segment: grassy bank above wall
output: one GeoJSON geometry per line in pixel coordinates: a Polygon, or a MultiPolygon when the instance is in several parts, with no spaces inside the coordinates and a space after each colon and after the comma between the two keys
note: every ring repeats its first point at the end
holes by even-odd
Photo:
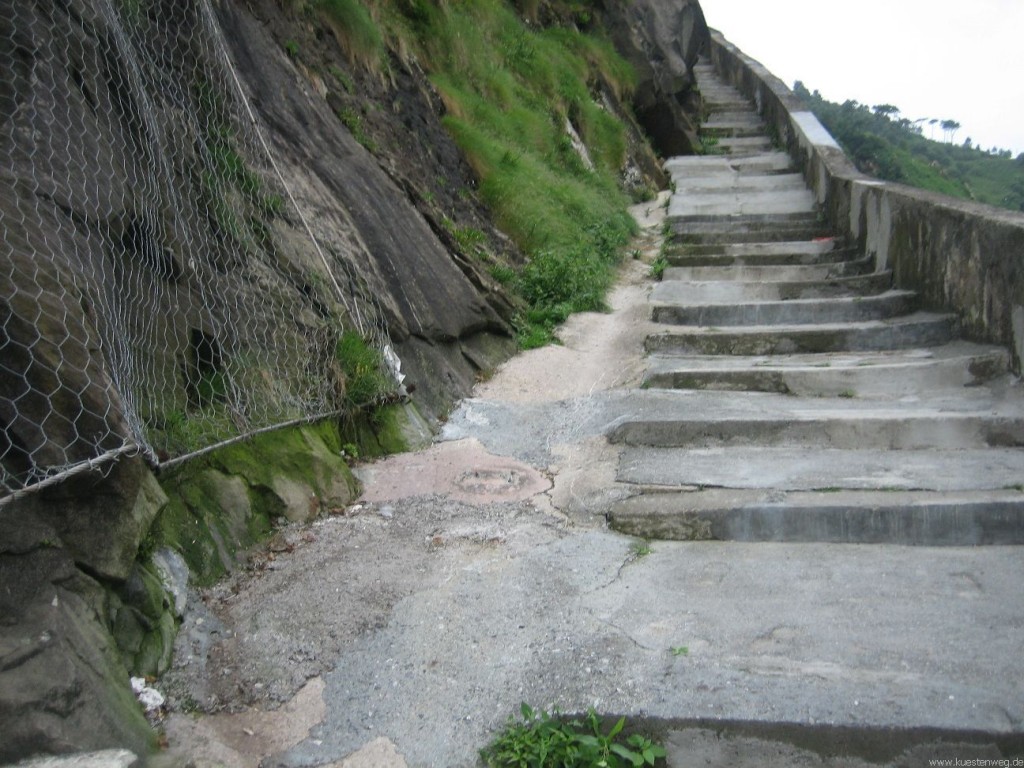
{"type": "Polygon", "coordinates": [[[525,307],[517,323],[523,347],[539,346],[551,340],[553,328],[573,312],[602,309],[620,251],[635,229],[618,181],[626,158],[626,129],[602,103],[603,94],[625,99],[633,86],[633,73],[599,31],[581,32],[576,23],[591,22],[584,3],[552,9],[561,21],[544,28],[526,22],[515,7],[500,0],[433,2],[429,0],[379,0],[369,6],[391,47],[423,66],[448,108],[444,122],[479,178],[479,192],[498,223],[528,257],[525,267],[493,266],[490,273],[524,300],[525,307]]]}

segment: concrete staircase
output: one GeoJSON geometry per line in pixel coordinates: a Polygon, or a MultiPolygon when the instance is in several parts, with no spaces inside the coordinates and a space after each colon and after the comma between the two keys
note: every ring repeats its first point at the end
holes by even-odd
{"type": "Polygon", "coordinates": [[[707,116],[702,133],[712,154],[668,160],[675,191],[669,204],[664,276],[651,294],[652,319],[662,328],[646,338],[649,365],[642,390],[611,435],[624,446],[617,478],[636,487],[637,495],[616,505],[610,516],[614,529],[647,538],[847,542],[946,545],[1024,543],[1024,402],[1005,350],[958,339],[956,317],[922,307],[915,292],[892,288],[892,277],[830,230],[788,154],[774,149],[753,107],[733,88],[720,82],[708,64],[696,69],[707,116]]]}

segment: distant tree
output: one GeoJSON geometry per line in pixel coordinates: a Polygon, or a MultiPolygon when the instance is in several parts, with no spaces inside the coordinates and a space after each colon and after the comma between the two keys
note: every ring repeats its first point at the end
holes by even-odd
{"type": "Polygon", "coordinates": [[[1024,151],[1017,156],[1017,157],[1015,161],[1020,166],[1024,167],[1024,151]]]}
{"type": "Polygon", "coordinates": [[[880,105],[875,105],[873,108],[874,113],[880,116],[892,119],[895,116],[899,114],[901,110],[896,106],[889,104],[882,104],[880,105]]]}
{"type": "Polygon", "coordinates": [[[939,120],[936,118],[932,118],[927,121],[931,129],[930,132],[930,138],[934,141],[934,135],[935,125],[939,123],[939,120]]]}
{"type": "Polygon", "coordinates": [[[967,137],[963,145],[963,148],[968,150],[972,148],[972,141],[971,137],[967,137]]]}
{"type": "Polygon", "coordinates": [[[961,127],[960,123],[951,119],[946,119],[941,122],[941,126],[946,138],[947,143],[952,143],[956,133],[961,127]]]}

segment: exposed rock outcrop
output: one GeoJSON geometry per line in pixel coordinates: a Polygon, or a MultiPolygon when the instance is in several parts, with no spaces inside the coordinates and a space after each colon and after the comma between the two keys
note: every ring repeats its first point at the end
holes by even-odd
{"type": "MultiPolygon", "coordinates": [[[[455,236],[457,226],[483,233],[489,251],[515,266],[523,257],[495,227],[473,191],[477,180],[442,125],[444,106],[416,61],[391,53],[386,77],[346,62],[337,42],[277,0],[238,0],[204,3],[63,0],[6,4],[0,19],[0,61],[11,66],[0,87],[0,351],[0,458],[6,487],[36,482],[44,473],[134,444],[153,447],[149,465],[135,455],[0,508],[0,725],[0,763],[34,753],[126,746],[142,754],[153,740],[128,686],[128,672],[155,676],[166,670],[190,582],[206,582],[241,562],[247,546],[280,519],[300,520],[347,504],[356,492],[335,429],[308,427],[221,451],[155,479],[150,466],[177,452],[190,416],[217,407],[227,436],[259,425],[244,407],[253,391],[291,416],[308,414],[293,403],[333,410],[345,399],[334,343],[340,326],[362,323],[373,337],[389,340],[402,363],[419,428],[436,424],[481,374],[512,353],[515,302],[455,236]],[[338,386],[313,397],[304,388],[314,376],[338,386]],[[360,122],[384,140],[376,147],[356,130],[360,122]],[[169,436],[167,446],[152,441],[153,429],[169,436]]],[[[683,126],[687,62],[703,28],[696,3],[687,0],[674,15],[650,1],[610,11],[609,30],[627,16],[636,29],[625,48],[642,73],[636,102],[645,126],[683,126]],[[667,123],[657,116],[657,99],[674,98],[667,123]]],[[[592,83],[593,96],[630,126],[626,184],[645,192],[662,174],[631,116],[608,83],[592,83]]]]}
{"type": "Polygon", "coordinates": [[[693,67],[709,38],[703,12],[697,0],[680,0],[668,3],[657,0],[638,0],[628,3],[608,3],[604,12],[607,27],[618,50],[630,61],[637,73],[637,86],[632,105],[637,117],[655,147],[663,157],[692,154],[698,151],[699,97],[693,89],[695,82],[693,67]]]}

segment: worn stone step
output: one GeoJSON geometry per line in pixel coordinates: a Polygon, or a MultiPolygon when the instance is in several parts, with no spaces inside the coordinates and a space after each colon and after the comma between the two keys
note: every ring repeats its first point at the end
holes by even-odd
{"type": "MultiPolygon", "coordinates": [[[[767,232],[765,241],[770,241],[777,231],[798,228],[810,229],[822,226],[821,217],[818,211],[812,208],[803,209],[780,213],[754,212],[725,214],[717,213],[676,216],[668,215],[666,220],[671,230],[685,233],[702,234],[727,234],[731,232],[748,233],[767,232]]],[[[712,198],[723,199],[733,194],[729,192],[724,192],[718,195],[708,194],[712,198]]],[[[758,194],[770,195],[774,193],[766,191],[758,194]]]]}
{"type": "Polygon", "coordinates": [[[730,280],[704,281],[665,279],[653,289],[650,299],[654,302],[690,306],[711,303],[738,303],[768,301],[789,301],[803,299],[819,299],[877,295],[891,289],[892,276],[890,271],[870,274],[819,280],[797,281],[746,281],[735,279],[730,280]]]}
{"type": "Polygon", "coordinates": [[[812,280],[756,280],[748,281],[737,279],[699,281],[693,280],[665,279],[653,289],[650,297],[653,302],[692,306],[715,303],[741,303],[767,301],[789,301],[801,299],[820,299],[879,295],[891,289],[892,275],[890,270],[870,274],[812,280]]]}
{"type": "Polygon", "coordinates": [[[719,109],[707,112],[707,120],[697,129],[702,131],[709,127],[713,127],[719,124],[753,125],[759,127],[762,133],[766,130],[761,116],[748,106],[734,109],[719,109]]]}
{"type": "Polygon", "coordinates": [[[739,158],[716,156],[697,156],[675,157],[668,159],[664,165],[666,172],[674,177],[678,175],[683,178],[692,177],[699,174],[734,173],[767,173],[783,171],[791,172],[794,166],[791,156],[787,152],[775,151],[739,158]]]}
{"type": "Polygon", "coordinates": [[[698,195],[753,192],[764,191],[781,191],[806,190],[806,183],[801,175],[790,173],[759,175],[732,173],[705,175],[681,180],[676,183],[675,194],[682,197],[698,195]]]}
{"type": "Polygon", "coordinates": [[[977,345],[967,342],[954,342],[940,347],[871,353],[824,354],[735,357],[713,356],[661,356],[651,358],[641,385],[648,388],[773,392],[792,395],[895,399],[916,397],[925,392],[978,386],[1008,374],[1010,361],[1006,349],[977,345]]]}
{"type": "Polygon", "coordinates": [[[761,135],[757,136],[737,137],[726,137],[718,139],[714,146],[733,155],[741,154],[757,154],[769,150],[772,146],[772,141],[766,136],[761,135]]]}
{"type": "Polygon", "coordinates": [[[669,220],[674,221],[694,217],[709,217],[794,214],[817,213],[815,197],[807,188],[790,187],[785,189],[739,190],[726,189],[690,195],[677,194],[671,199],[668,209],[669,220]]]}
{"type": "Polygon", "coordinates": [[[731,86],[711,86],[700,88],[701,101],[705,111],[717,105],[728,105],[740,109],[754,109],[754,104],[738,90],[731,86]]]}
{"type": "Polygon", "coordinates": [[[844,246],[844,241],[835,237],[822,237],[811,240],[793,241],[727,243],[693,244],[683,244],[677,243],[667,246],[680,253],[704,254],[752,255],[773,254],[817,254],[827,252],[844,246]]]}
{"type": "Polygon", "coordinates": [[[966,491],[952,493],[927,491],[803,491],[789,492],[710,489],[701,491],[647,493],[616,503],[607,515],[613,530],[645,539],[742,541],[749,542],[816,542],[934,546],[1024,545],[1024,493],[1018,490],[966,491]]]}
{"type": "Polygon", "coordinates": [[[788,224],[784,222],[746,223],[737,222],[731,229],[721,221],[669,221],[670,235],[667,241],[671,244],[729,244],[775,242],[806,240],[827,237],[831,234],[829,227],[822,223],[800,223],[799,221],[788,224]]]}
{"type": "Polygon", "coordinates": [[[807,265],[779,265],[775,264],[759,265],[737,265],[733,263],[721,265],[691,266],[668,266],[663,274],[663,281],[689,281],[732,280],[750,282],[779,282],[824,281],[851,276],[868,275],[874,267],[873,257],[863,256],[858,259],[833,263],[823,263],[807,265]]]}
{"type": "Polygon", "coordinates": [[[731,326],[750,325],[754,326],[852,322],[890,318],[912,312],[918,307],[917,293],[911,291],[890,290],[878,295],[751,301],[747,302],[717,301],[718,297],[709,295],[707,303],[689,304],[675,301],[672,296],[674,283],[663,283],[652,297],[652,319],[658,323],[705,326],[731,326]]]}
{"type": "Polygon", "coordinates": [[[663,258],[671,267],[718,267],[741,266],[775,266],[780,267],[816,265],[829,265],[844,262],[859,261],[857,250],[850,248],[837,249],[815,253],[757,253],[745,255],[731,255],[719,253],[694,254],[688,249],[669,246],[663,250],[663,258]]]}
{"type": "Polygon", "coordinates": [[[634,446],[625,448],[620,457],[617,479],[621,482],[652,487],[722,488],[788,491],[841,490],[923,490],[944,493],[960,491],[996,491],[1024,487],[1024,450],[1016,448],[995,448],[948,450],[905,450],[897,453],[870,449],[841,449],[780,446],[767,450],[763,447],[747,446],[687,449],[634,446]]]}
{"type": "Polygon", "coordinates": [[[828,282],[861,276],[872,279],[874,275],[888,274],[885,272],[871,273],[875,260],[868,255],[846,261],[828,262],[813,264],[734,264],[695,266],[668,266],[663,274],[663,281],[688,281],[697,282],[720,281],[734,281],[740,283],[799,283],[828,282]]]}
{"type": "Polygon", "coordinates": [[[745,120],[716,118],[713,122],[705,122],[700,128],[699,132],[701,137],[719,138],[731,138],[763,136],[765,129],[762,123],[754,115],[745,120]]]}
{"type": "Polygon", "coordinates": [[[680,180],[676,185],[675,194],[683,198],[700,194],[722,194],[730,192],[789,191],[807,188],[803,178],[798,174],[788,172],[759,175],[734,173],[706,174],[680,180]]]}
{"type": "Polygon", "coordinates": [[[856,409],[836,406],[831,410],[795,409],[789,414],[767,410],[763,413],[721,417],[717,414],[654,413],[645,416],[632,414],[609,432],[611,443],[637,446],[701,448],[748,446],[781,447],[801,446],[834,449],[875,449],[884,451],[926,450],[935,447],[966,449],[992,447],[1019,447],[1024,445],[1024,418],[1021,414],[997,415],[985,413],[943,412],[921,406],[893,403],[884,408],[872,401],[872,407],[856,409]]]}
{"type": "Polygon", "coordinates": [[[854,323],[726,328],[699,328],[689,327],[649,335],[644,343],[646,351],[654,353],[695,354],[752,355],[885,350],[936,346],[947,343],[952,339],[955,327],[955,316],[947,314],[917,312],[901,318],[854,323]]]}
{"type": "Polygon", "coordinates": [[[705,124],[701,129],[699,134],[701,138],[711,140],[704,143],[713,147],[717,145],[715,140],[720,143],[723,139],[753,138],[765,135],[763,126],[755,124],[747,125],[729,123],[712,125],[705,124]]]}

